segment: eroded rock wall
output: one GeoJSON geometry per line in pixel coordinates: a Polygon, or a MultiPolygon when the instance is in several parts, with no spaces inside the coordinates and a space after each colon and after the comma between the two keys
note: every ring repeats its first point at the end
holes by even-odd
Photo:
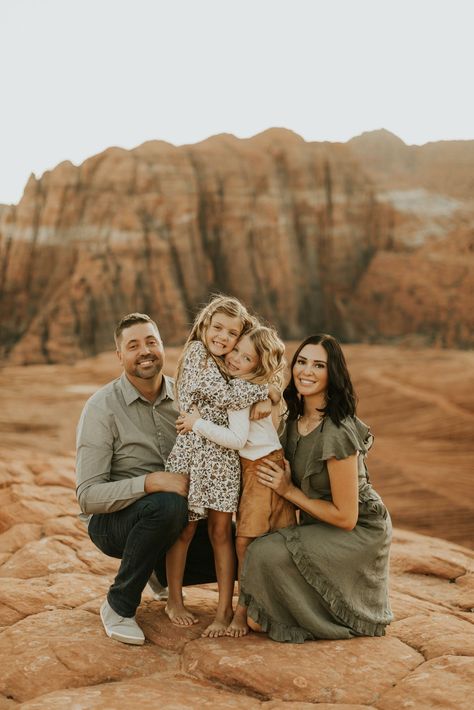
{"type": "Polygon", "coordinates": [[[197,307],[215,290],[235,294],[279,328],[283,336],[297,338],[311,331],[329,329],[343,337],[354,337],[346,309],[353,289],[375,253],[387,243],[391,209],[374,201],[373,187],[344,145],[309,144],[288,131],[272,130],[245,141],[224,134],[195,145],[177,148],[162,142],[149,142],[131,151],[111,148],[76,167],[66,161],[38,180],[31,176],[20,204],[3,217],[0,229],[1,317],[2,355],[17,363],[58,362],[93,354],[110,346],[113,325],[124,313],[136,310],[151,313],[159,322],[166,342],[182,342],[197,307]]]}

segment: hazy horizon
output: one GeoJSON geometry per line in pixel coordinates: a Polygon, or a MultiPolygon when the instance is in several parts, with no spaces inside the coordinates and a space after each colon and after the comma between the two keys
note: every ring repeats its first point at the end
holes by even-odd
{"type": "Polygon", "coordinates": [[[76,165],[111,146],[130,149],[150,140],[163,140],[176,145],[192,144],[225,132],[245,139],[277,125],[293,131],[308,141],[344,142],[364,132],[385,128],[410,145],[420,145],[437,140],[474,140],[474,106],[468,89],[474,52],[470,36],[474,18],[474,6],[467,0],[433,1],[387,0],[334,0],[330,3],[320,0],[258,0],[200,0],[175,0],[172,4],[161,0],[67,0],[3,0],[0,60],[8,70],[2,78],[3,113],[0,117],[0,204],[18,203],[30,173],[39,176],[67,159],[76,165]]]}

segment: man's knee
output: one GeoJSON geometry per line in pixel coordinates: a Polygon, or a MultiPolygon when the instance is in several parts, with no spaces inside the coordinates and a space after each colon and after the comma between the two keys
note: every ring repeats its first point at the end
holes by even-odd
{"type": "Polygon", "coordinates": [[[144,500],[142,515],[147,518],[156,522],[157,526],[166,525],[168,530],[175,530],[177,537],[185,527],[188,521],[188,512],[187,499],[175,493],[163,492],[156,492],[147,495],[144,500]]]}

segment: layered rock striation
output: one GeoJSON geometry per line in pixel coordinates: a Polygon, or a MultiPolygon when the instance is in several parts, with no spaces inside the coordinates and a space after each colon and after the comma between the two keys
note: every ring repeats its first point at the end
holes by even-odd
{"type": "Polygon", "coordinates": [[[182,342],[197,307],[215,290],[235,294],[280,328],[283,337],[298,337],[311,330],[331,329],[343,336],[352,335],[344,306],[375,252],[386,244],[391,209],[374,201],[373,187],[345,146],[307,143],[290,131],[272,130],[245,141],[224,134],[192,146],[175,147],[159,141],[146,143],[131,151],[111,148],[76,167],[65,161],[39,180],[31,176],[20,204],[3,216],[0,231],[0,309],[2,353],[18,363],[65,361],[98,352],[109,346],[111,329],[120,315],[133,310],[148,311],[159,321],[167,342],[182,342]]]}
{"type": "Polygon", "coordinates": [[[288,130],[271,129],[246,141],[224,134],[195,145],[177,147],[155,140],[129,151],[112,147],[77,166],[65,161],[39,179],[31,176],[20,204],[0,212],[0,357],[19,364],[66,362],[107,349],[115,321],[131,310],[147,311],[159,321],[166,342],[182,342],[197,309],[215,290],[234,294],[278,327],[284,338],[299,338],[313,331],[327,330],[346,340],[393,341],[414,338],[422,344],[469,348],[473,341],[473,314],[468,305],[473,283],[472,144],[430,144],[416,150],[385,131],[364,135],[345,144],[309,143],[288,130]]]}

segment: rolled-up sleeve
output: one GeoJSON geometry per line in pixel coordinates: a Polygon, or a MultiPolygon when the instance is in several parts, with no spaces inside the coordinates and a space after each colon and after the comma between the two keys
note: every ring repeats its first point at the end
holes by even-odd
{"type": "Polygon", "coordinates": [[[114,444],[113,415],[104,411],[89,401],[84,408],[77,429],[76,481],[77,481],[76,493],[79,504],[83,513],[87,514],[112,512],[123,509],[145,495],[145,481],[146,475],[134,476],[113,480],[111,473],[111,467],[114,450],[114,444]]]}

